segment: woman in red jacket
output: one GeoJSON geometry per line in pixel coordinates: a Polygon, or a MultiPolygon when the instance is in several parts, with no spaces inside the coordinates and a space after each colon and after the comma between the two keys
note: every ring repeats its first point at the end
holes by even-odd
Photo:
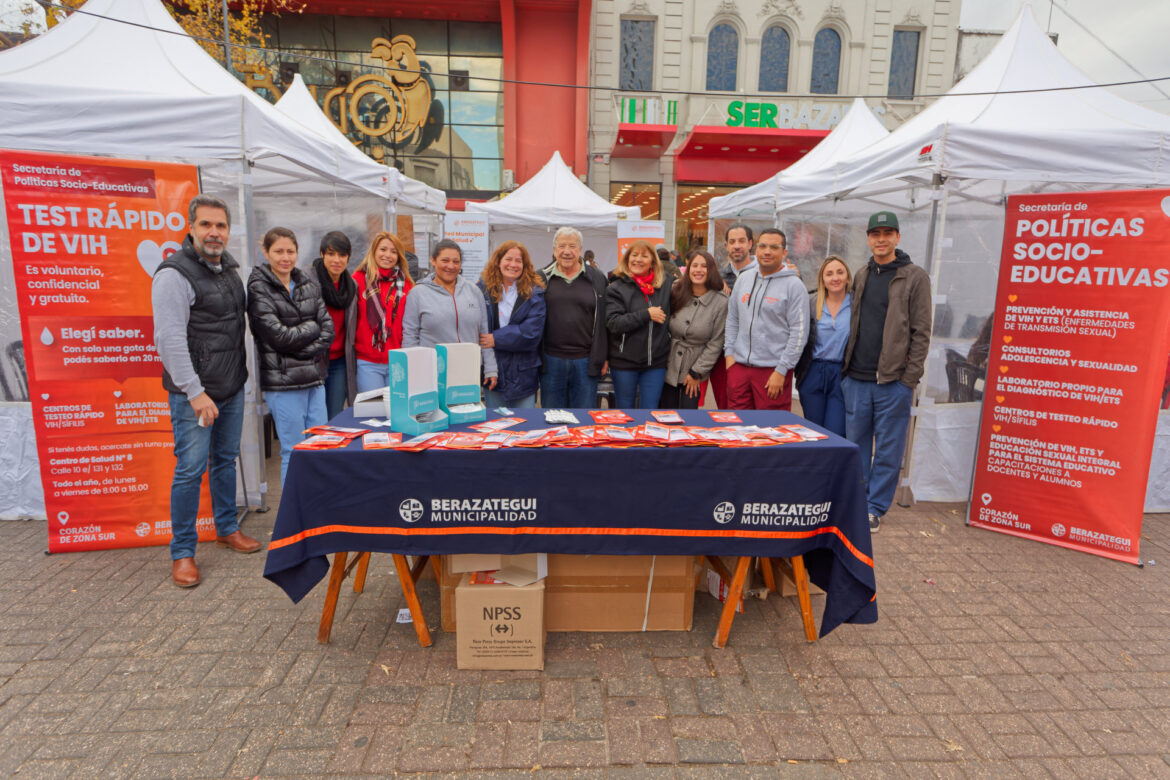
{"type": "Polygon", "coordinates": [[[405,247],[396,235],[383,231],[374,236],[369,249],[353,276],[358,292],[358,313],[347,325],[347,338],[352,339],[357,363],[356,377],[357,391],[362,392],[388,386],[388,350],[400,348],[402,343],[402,317],[406,297],[414,284],[408,270],[405,247]]]}

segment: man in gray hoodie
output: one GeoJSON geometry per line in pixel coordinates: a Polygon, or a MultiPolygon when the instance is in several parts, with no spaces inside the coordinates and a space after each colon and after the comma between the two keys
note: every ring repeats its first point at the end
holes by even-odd
{"type": "MultiPolygon", "coordinates": [[[[437,243],[432,253],[433,273],[415,285],[407,295],[403,316],[403,347],[431,347],[441,343],[469,343],[478,344],[480,335],[490,333],[487,307],[482,293],[474,284],[461,277],[462,252],[457,243],[449,239],[443,239],[437,243]]],[[[481,348],[484,385],[494,389],[497,376],[497,365],[493,348],[481,348]]]]}
{"type": "Polygon", "coordinates": [[[756,247],[756,266],[743,271],[736,280],[729,303],[725,332],[725,351],[728,374],[728,406],[732,409],[775,409],[790,410],[793,370],[804,348],[808,335],[808,294],[796,269],[786,265],[786,236],[778,228],[769,228],[760,233],[756,247]]]}

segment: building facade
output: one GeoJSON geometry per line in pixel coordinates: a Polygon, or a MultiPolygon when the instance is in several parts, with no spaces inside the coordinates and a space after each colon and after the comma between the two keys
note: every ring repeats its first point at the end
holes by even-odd
{"type": "Polygon", "coordinates": [[[961,0],[595,0],[590,80],[589,183],[594,190],[618,205],[641,205],[644,218],[665,220],[679,250],[706,243],[707,200],[763,180],[795,162],[839,122],[854,96],[861,96],[891,130],[921,110],[933,96],[953,86],[961,0]]]}
{"type": "Polygon", "coordinates": [[[449,194],[450,207],[459,209],[466,200],[487,200],[536,173],[556,150],[578,171],[586,170],[588,107],[588,82],[592,0],[435,0],[425,3],[389,1],[370,3],[347,0],[308,0],[300,13],[265,17],[265,27],[276,54],[244,77],[249,86],[275,99],[298,72],[329,118],[365,153],[449,194]]]}

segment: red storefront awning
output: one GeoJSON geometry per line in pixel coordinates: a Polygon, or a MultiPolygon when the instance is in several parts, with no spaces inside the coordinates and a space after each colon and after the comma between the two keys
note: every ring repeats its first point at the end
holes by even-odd
{"type": "Polygon", "coordinates": [[[610,154],[611,158],[656,158],[661,156],[674,138],[678,129],[676,125],[634,124],[623,123],[618,125],[618,130],[610,154]]]}
{"type": "Polygon", "coordinates": [[[827,135],[829,130],[787,129],[712,126],[696,125],[675,154],[675,180],[681,182],[741,184],[754,184],[771,176],[795,162],[827,135]]]}

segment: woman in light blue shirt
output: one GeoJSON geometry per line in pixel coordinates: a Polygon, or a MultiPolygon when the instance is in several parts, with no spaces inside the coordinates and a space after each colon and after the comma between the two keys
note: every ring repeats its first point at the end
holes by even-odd
{"type": "Polygon", "coordinates": [[[842,363],[850,332],[851,307],[850,293],[851,272],[840,256],[830,255],[821,264],[818,274],[816,291],[810,294],[810,337],[796,373],[801,408],[806,419],[840,436],[845,436],[845,408],[841,385],[842,363]]]}

